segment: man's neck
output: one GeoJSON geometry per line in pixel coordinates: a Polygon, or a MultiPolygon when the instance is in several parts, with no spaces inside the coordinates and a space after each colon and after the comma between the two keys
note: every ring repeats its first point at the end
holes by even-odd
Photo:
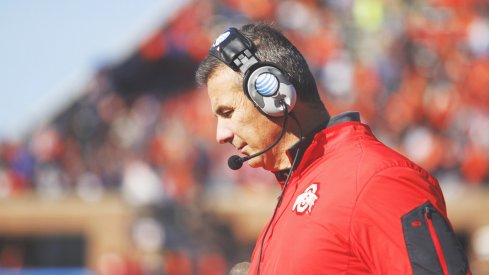
{"type": "Polygon", "coordinates": [[[318,109],[299,107],[292,112],[289,116],[289,120],[287,124],[288,129],[283,139],[280,150],[282,153],[275,169],[277,171],[291,169],[294,156],[289,157],[288,152],[292,147],[297,145],[301,139],[304,141],[305,137],[313,136],[315,133],[326,127],[330,118],[329,114],[324,108],[318,109]]]}
{"type": "Polygon", "coordinates": [[[289,145],[289,147],[298,141],[301,135],[304,136],[308,134],[313,131],[316,131],[319,127],[324,126],[330,120],[330,116],[326,109],[321,105],[315,108],[308,105],[299,105],[298,108],[294,109],[294,114],[297,120],[297,122],[292,119],[289,123],[291,129],[297,139],[294,143],[289,145]],[[296,125],[300,123],[300,126],[296,125]]]}

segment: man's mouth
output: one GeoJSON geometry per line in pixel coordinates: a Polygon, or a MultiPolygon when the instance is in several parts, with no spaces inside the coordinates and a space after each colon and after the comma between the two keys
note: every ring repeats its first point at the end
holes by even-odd
{"type": "Polygon", "coordinates": [[[244,145],[237,148],[237,150],[243,155],[248,156],[249,154],[244,151],[243,148],[246,146],[244,145]]]}

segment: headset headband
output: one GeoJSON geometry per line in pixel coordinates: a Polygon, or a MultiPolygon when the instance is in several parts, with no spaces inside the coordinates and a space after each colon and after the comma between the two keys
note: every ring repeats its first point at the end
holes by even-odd
{"type": "Polygon", "coordinates": [[[210,54],[217,58],[235,71],[240,71],[244,73],[253,65],[259,62],[258,58],[255,56],[256,50],[256,45],[235,28],[231,27],[219,36],[209,50],[210,54]]]}

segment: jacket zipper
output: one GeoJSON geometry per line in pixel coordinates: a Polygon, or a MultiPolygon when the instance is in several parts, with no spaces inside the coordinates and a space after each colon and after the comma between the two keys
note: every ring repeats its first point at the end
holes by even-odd
{"type": "Polygon", "coordinates": [[[438,257],[444,275],[449,275],[448,269],[445,257],[443,253],[441,245],[437,234],[436,233],[432,220],[432,214],[431,210],[427,205],[424,209],[424,216],[427,223],[430,234],[431,237],[438,257]]]}

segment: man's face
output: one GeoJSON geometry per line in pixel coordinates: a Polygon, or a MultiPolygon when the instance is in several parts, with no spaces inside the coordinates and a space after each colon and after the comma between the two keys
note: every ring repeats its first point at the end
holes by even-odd
{"type": "MultiPolygon", "coordinates": [[[[207,83],[208,93],[212,110],[217,118],[216,140],[221,144],[230,143],[242,154],[247,156],[258,152],[271,145],[280,132],[281,126],[257,110],[242,90],[241,79],[237,73],[227,67],[222,66],[212,74],[207,83]]],[[[272,149],[264,154],[247,161],[251,167],[262,167],[271,171],[276,170],[277,158],[280,154],[280,146],[276,146],[272,149]]]]}

